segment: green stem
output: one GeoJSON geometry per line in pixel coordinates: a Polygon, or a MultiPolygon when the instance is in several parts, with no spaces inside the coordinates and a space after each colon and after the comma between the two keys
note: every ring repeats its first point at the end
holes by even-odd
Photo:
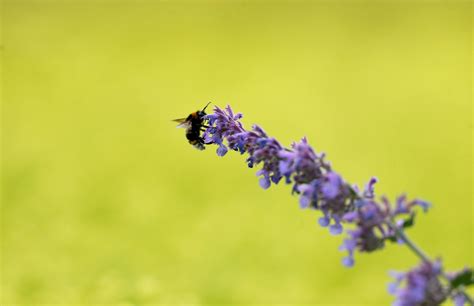
{"type": "Polygon", "coordinates": [[[396,234],[408,247],[410,249],[423,261],[426,262],[430,262],[430,260],[428,256],[415,244],[411,241],[405,233],[397,226],[392,223],[388,225],[394,230],[396,234]]]}

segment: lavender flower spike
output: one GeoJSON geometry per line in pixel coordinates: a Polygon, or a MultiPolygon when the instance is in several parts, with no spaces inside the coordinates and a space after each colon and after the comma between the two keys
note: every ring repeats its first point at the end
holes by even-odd
{"type": "Polygon", "coordinates": [[[355,224],[356,229],[347,231],[347,236],[339,250],[348,251],[348,256],[342,261],[346,266],[351,266],[354,262],[354,255],[355,251],[364,252],[372,252],[381,249],[385,246],[386,241],[404,243],[399,239],[395,230],[399,230],[412,225],[414,216],[414,208],[419,205],[424,208],[425,204],[421,205],[419,200],[408,201],[405,195],[398,197],[394,208],[386,197],[382,197],[380,203],[373,199],[373,189],[374,179],[371,179],[366,188],[363,195],[369,195],[369,198],[358,198],[356,206],[354,210],[346,213],[343,217],[343,222],[355,224]],[[370,193],[366,192],[371,189],[370,193]],[[345,263],[352,263],[348,265],[345,263]]]}
{"type": "Polygon", "coordinates": [[[421,207],[425,213],[431,204],[418,199],[410,200],[403,194],[397,198],[393,204],[385,197],[376,198],[375,191],[376,178],[371,178],[362,191],[357,186],[348,184],[331,166],[325,159],[325,154],[316,152],[309,144],[306,138],[292,144],[291,148],[285,148],[276,139],[269,136],[261,127],[254,125],[251,130],[246,130],[240,121],[242,114],[236,113],[228,106],[223,110],[216,106],[213,113],[206,116],[209,124],[202,136],[206,145],[217,145],[217,155],[224,156],[230,149],[248,155],[246,160],[248,167],[252,168],[257,165],[261,165],[261,169],[257,171],[260,186],[264,189],[280,182],[283,177],[286,184],[292,184],[292,193],[299,194],[299,206],[303,209],[310,208],[321,212],[318,222],[320,226],[329,228],[330,233],[337,235],[343,233],[343,224],[353,227],[345,230],[347,235],[339,249],[348,253],[342,260],[343,265],[350,267],[355,263],[354,257],[356,252],[372,252],[383,249],[388,242],[397,242],[403,244],[422,260],[421,265],[408,272],[395,274],[395,281],[390,287],[390,292],[396,296],[395,306],[425,306],[438,305],[450,297],[459,306],[466,303],[474,305],[465,288],[474,284],[474,273],[472,269],[466,269],[453,276],[448,276],[442,272],[440,260],[432,262],[405,234],[405,230],[414,225],[415,207],[421,207]]]}
{"type": "Polygon", "coordinates": [[[448,292],[442,285],[439,279],[441,275],[441,264],[438,260],[434,262],[422,262],[419,266],[408,272],[394,275],[396,280],[389,287],[389,292],[396,296],[396,300],[393,304],[393,306],[439,305],[448,297],[448,292]],[[402,283],[405,283],[405,287],[401,288],[400,287],[402,283]]]}

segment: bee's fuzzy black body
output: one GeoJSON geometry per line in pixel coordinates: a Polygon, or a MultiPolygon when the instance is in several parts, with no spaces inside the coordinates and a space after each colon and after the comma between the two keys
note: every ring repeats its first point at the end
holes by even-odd
{"type": "Polygon", "coordinates": [[[173,120],[180,123],[178,127],[186,127],[186,137],[189,143],[199,150],[205,150],[205,143],[203,137],[201,137],[201,132],[208,127],[204,124],[206,121],[205,117],[206,115],[205,110],[209,104],[209,102],[204,109],[191,113],[187,118],[173,120]]]}
{"type": "Polygon", "coordinates": [[[205,121],[203,117],[206,115],[204,111],[198,111],[189,115],[186,119],[190,124],[186,131],[186,138],[188,139],[189,143],[200,150],[205,149],[204,140],[201,136],[201,132],[203,127],[203,122],[205,121]]]}

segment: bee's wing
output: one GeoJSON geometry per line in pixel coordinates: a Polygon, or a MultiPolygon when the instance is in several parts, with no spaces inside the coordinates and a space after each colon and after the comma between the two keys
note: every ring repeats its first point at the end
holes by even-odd
{"type": "Polygon", "coordinates": [[[179,119],[175,119],[172,121],[177,122],[178,122],[177,128],[188,128],[190,126],[190,122],[185,119],[187,118],[181,118],[179,119]]]}

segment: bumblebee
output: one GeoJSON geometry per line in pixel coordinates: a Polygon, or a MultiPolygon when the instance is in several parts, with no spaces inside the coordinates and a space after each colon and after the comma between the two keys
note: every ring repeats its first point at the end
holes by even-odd
{"type": "Polygon", "coordinates": [[[205,144],[203,137],[201,137],[201,132],[209,126],[203,124],[207,120],[203,117],[206,116],[205,110],[211,102],[209,102],[203,109],[192,113],[186,118],[174,119],[174,121],[179,123],[177,127],[186,129],[186,137],[189,143],[199,150],[204,150],[205,148],[204,144],[205,144]]]}

